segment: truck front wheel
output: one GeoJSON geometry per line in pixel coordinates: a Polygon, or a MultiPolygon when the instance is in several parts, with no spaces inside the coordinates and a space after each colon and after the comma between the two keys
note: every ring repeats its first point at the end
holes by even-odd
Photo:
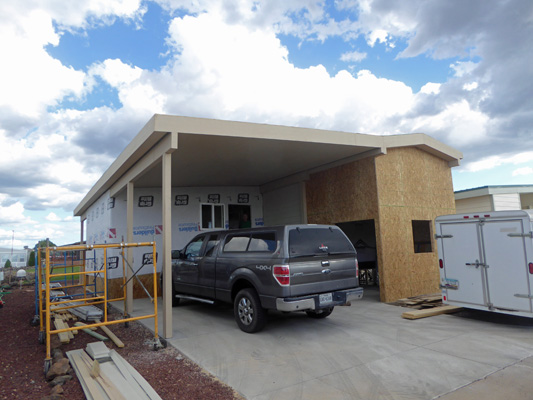
{"type": "Polygon", "coordinates": [[[267,318],[266,310],[261,305],[259,297],[254,289],[248,288],[238,292],[234,302],[234,314],[237,324],[242,331],[249,333],[254,333],[260,331],[265,326],[267,318]]]}

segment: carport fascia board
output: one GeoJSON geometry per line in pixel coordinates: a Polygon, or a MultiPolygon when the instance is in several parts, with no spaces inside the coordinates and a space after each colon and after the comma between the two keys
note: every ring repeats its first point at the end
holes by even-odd
{"type": "Polygon", "coordinates": [[[411,134],[397,135],[383,136],[383,143],[385,148],[406,147],[415,147],[434,155],[447,161],[450,167],[455,167],[460,165],[460,161],[463,157],[463,153],[437,140],[432,137],[422,133],[413,133],[411,134]]]}
{"type": "Polygon", "coordinates": [[[107,190],[113,185],[115,194],[124,181],[117,185],[117,181],[125,174],[159,141],[170,132],[203,135],[217,135],[224,136],[289,141],[333,144],[373,148],[385,154],[387,148],[414,146],[446,160],[451,167],[459,165],[462,153],[424,134],[414,134],[383,136],[295,127],[209,119],[168,115],[155,114],[105,172],[74,210],[74,216],[83,216],[90,205],[107,190]]]}
{"type": "Polygon", "coordinates": [[[151,168],[161,160],[164,154],[172,154],[178,147],[178,134],[175,132],[169,132],[151,149],[139,160],[123,175],[110,187],[110,197],[114,196],[125,188],[128,182],[134,181],[138,177],[143,174],[144,171],[151,168]]]}

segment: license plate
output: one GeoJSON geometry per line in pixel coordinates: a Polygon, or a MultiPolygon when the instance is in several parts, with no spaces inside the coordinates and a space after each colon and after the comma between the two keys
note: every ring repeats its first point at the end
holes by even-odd
{"type": "Polygon", "coordinates": [[[320,305],[330,303],[332,302],[332,293],[328,293],[324,294],[320,294],[319,297],[319,301],[320,305]]]}

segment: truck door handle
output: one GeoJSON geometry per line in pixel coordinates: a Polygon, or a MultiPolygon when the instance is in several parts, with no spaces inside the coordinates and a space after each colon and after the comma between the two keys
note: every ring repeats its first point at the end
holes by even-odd
{"type": "Polygon", "coordinates": [[[321,265],[324,267],[326,267],[330,265],[330,264],[329,260],[325,260],[327,261],[321,261],[321,265]]]}
{"type": "Polygon", "coordinates": [[[331,270],[329,269],[324,269],[320,272],[322,272],[322,274],[330,274],[331,272],[331,270]]]}

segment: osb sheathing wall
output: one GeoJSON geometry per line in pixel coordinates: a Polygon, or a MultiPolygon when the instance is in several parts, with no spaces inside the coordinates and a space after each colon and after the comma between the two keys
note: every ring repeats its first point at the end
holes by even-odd
{"type": "Polygon", "coordinates": [[[381,299],[388,302],[401,298],[427,293],[439,292],[439,277],[437,247],[433,236],[434,220],[439,215],[456,213],[451,172],[448,162],[419,149],[411,147],[403,148],[389,149],[387,154],[375,158],[380,222],[379,237],[382,269],[380,269],[381,289],[381,299]],[[424,220],[431,221],[433,253],[414,253],[412,226],[412,220],[424,220]]]}
{"type": "MultiPolygon", "coordinates": [[[[123,297],[123,278],[117,278],[115,279],[109,279],[107,283],[108,289],[108,300],[119,298],[123,297]]],[[[152,274],[146,274],[144,275],[137,275],[139,279],[153,298],[153,283],[152,274]]],[[[133,297],[134,299],[147,297],[146,293],[142,287],[137,280],[138,279],[133,278],[133,297]]],[[[97,291],[103,291],[104,286],[103,283],[103,278],[97,278],[97,291]]],[[[158,284],[157,289],[159,297],[161,294],[161,289],[159,283],[159,272],[156,277],[158,284]]]]}
{"type": "Polygon", "coordinates": [[[397,148],[388,150],[388,154],[357,161],[314,174],[306,184],[308,222],[329,224],[374,219],[380,280],[380,295],[382,301],[390,302],[400,298],[438,291],[439,277],[436,244],[432,238],[434,252],[415,254],[412,232],[412,220],[429,220],[432,226],[436,216],[455,212],[451,170],[446,161],[415,148],[397,148]]]}

